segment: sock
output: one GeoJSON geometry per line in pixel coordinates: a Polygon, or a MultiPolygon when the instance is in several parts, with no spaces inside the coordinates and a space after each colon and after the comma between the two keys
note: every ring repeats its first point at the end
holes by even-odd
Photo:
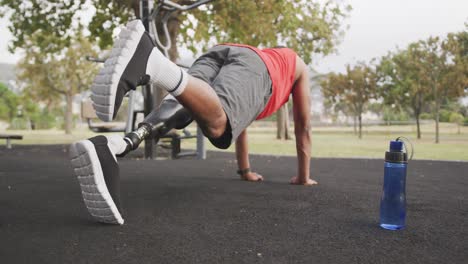
{"type": "Polygon", "coordinates": [[[182,94],[188,82],[189,75],[178,66],[167,58],[155,47],[152,51],[148,59],[146,73],[150,76],[151,80],[156,86],[164,89],[172,95],[175,96],[182,94]]]}
{"type": "Polygon", "coordinates": [[[172,95],[171,94],[167,94],[163,99],[163,101],[166,100],[173,100],[177,101],[177,99],[172,95]]]}
{"type": "Polygon", "coordinates": [[[109,135],[111,136],[107,136],[108,144],[108,146],[111,151],[114,155],[117,155],[122,153],[126,150],[127,144],[127,143],[122,136],[116,135],[109,135]]]}

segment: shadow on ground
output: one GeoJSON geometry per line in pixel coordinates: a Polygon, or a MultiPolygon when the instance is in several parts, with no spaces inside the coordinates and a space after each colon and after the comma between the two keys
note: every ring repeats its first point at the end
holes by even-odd
{"type": "Polygon", "coordinates": [[[108,226],[93,222],[83,204],[78,184],[72,173],[66,146],[16,146],[11,151],[0,147],[0,258],[2,263],[465,263],[468,258],[467,228],[468,206],[468,163],[429,161],[415,161],[410,164],[407,188],[408,211],[407,228],[396,232],[382,230],[377,225],[383,166],[383,160],[341,159],[312,159],[312,176],[321,184],[313,187],[292,186],[287,183],[295,172],[296,160],[291,157],[251,156],[252,167],[265,176],[266,181],[261,183],[249,183],[238,180],[234,155],[230,153],[211,152],[206,160],[161,160],[155,161],[136,159],[138,153],[131,159],[121,159],[122,199],[126,223],[122,226],[108,226]]]}

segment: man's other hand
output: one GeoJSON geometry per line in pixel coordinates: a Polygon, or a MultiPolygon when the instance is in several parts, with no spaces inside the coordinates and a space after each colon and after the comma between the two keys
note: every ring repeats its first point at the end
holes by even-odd
{"type": "Polygon", "coordinates": [[[251,181],[263,181],[263,176],[254,172],[250,172],[243,174],[241,177],[242,180],[251,181]]]}
{"type": "Polygon", "coordinates": [[[296,176],[292,178],[291,177],[290,183],[294,185],[302,185],[309,186],[318,184],[319,183],[309,178],[305,179],[301,179],[297,176],[296,176]]]}

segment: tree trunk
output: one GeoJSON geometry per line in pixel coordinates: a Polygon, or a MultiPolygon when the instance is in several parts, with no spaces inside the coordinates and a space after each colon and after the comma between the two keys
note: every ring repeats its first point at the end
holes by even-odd
{"type": "Polygon", "coordinates": [[[134,12],[136,17],[139,18],[141,18],[140,9],[140,1],[142,0],[133,0],[131,4],[131,6],[134,12]]]}
{"type": "Polygon", "coordinates": [[[353,115],[353,121],[354,135],[357,135],[357,116],[355,115],[353,115]]]}
{"type": "Polygon", "coordinates": [[[421,139],[421,134],[420,125],[420,121],[419,114],[418,114],[414,117],[416,118],[417,132],[417,139],[421,139]]]}
{"type": "Polygon", "coordinates": [[[422,106],[422,97],[423,95],[419,92],[418,92],[415,97],[413,101],[412,99],[412,109],[416,120],[417,128],[417,139],[421,139],[420,119],[420,117],[422,106]]]}
{"type": "Polygon", "coordinates": [[[285,118],[284,126],[285,134],[285,140],[289,140],[292,139],[291,134],[289,132],[290,122],[289,115],[288,104],[285,104],[283,107],[284,114],[285,118]]]}
{"type": "Polygon", "coordinates": [[[277,118],[277,139],[283,139],[285,134],[284,127],[284,125],[283,125],[285,121],[284,119],[284,115],[283,108],[281,108],[276,112],[277,118]]]}
{"type": "Polygon", "coordinates": [[[72,103],[73,99],[73,95],[71,93],[67,93],[66,95],[65,93],[66,101],[66,108],[64,121],[65,121],[64,125],[65,133],[67,134],[71,134],[72,130],[73,122],[73,110],[72,112],[73,107],[72,103]]]}
{"type": "Polygon", "coordinates": [[[358,117],[359,125],[359,139],[362,139],[362,114],[360,113],[358,117]]]}
{"type": "Polygon", "coordinates": [[[435,112],[436,110],[435,117],[435,123],[436,127],[435,132],[435,142],[436,144],[439,143],[439,129],[440,111],[440,104],[441,103],[437,102],[436,103],[435,112]]]}

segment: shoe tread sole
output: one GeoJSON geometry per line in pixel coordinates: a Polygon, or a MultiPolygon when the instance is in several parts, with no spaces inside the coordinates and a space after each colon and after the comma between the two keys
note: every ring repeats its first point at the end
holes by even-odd
{"type": "Polygon", "coordinates": [[[88,140],[84,140],[72,144],[70,148],[70,156],[73,169],[76,176],[80,184],[82,196],[89,213],[99,222],[114,224],[123,224],[124,221],[113,200],[106,186],[100,163],[96,151],[92,142],[88,140]]]}
{"type": "Polygon", "coordinates": [[[123,28],[118,37],[111,52],[110,56],[105,62],[103,67],[95,78],[91,88],[93,105],[96,111],[96,115],[103,121],[109,122],[113,120],[115,100],[118,85],[121,77],[134,54],[141,38],[145,31],[145,30],[140,20],[135,20],[128,23],[125,28],[123,28]]]}

